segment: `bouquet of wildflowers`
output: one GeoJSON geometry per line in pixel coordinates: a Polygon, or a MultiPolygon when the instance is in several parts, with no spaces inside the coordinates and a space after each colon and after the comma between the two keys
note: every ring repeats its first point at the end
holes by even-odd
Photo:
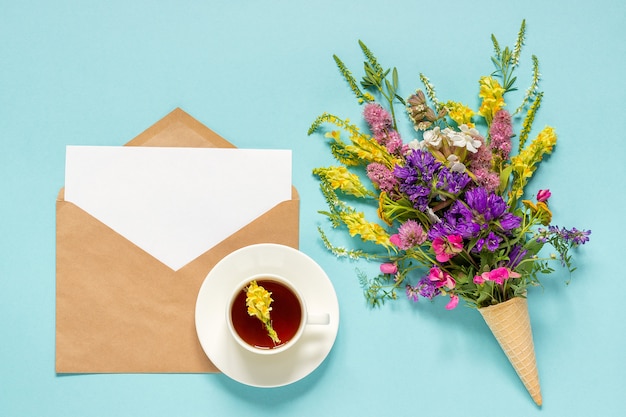
{"type": "Polygon", "coordinates": [[[398,93],[398,77],[396,69],[384,71],[365,44],[359,43],[366,57],[365,74],[361,86],[378,92],[385,105],[379,104],[372,94],[362,89],[341,60],[335,56],[336,63],[360,102],[364,104],[363,116],[372,134],[364,133],[354,124],[327,113],[317,118],[309,130],[309,135],[319,129],[323,123],[332,123],[347,133],[349,141],[344,141],[339,131],[327,132],[332,153],[341,165],[314,169],[330,209],[324,212],[334,227],[345,226],[351,235],[377,244],[378,251],[349,250],[332,245],[321,229],[322,239],[335,255],[381,260],[381,275],[372,279],[362,279],[367,299],[374,305],[397,297],[397,290],[402,290],[413,300],[444,295],[450,298],[447,308],[454,308],[461,298],[474,307],[484,307],[524,295],[528,286],[539,284],[538,274],[553,272],[548,261],[557,260],[572,272],[570,249],[586,242],[590,232],[551,225],[552,216],[548,203],[550,190],[541,190],[532,198],[524,199],[524,189],[544,156],[551,153],[557,141],[555,130],[547,126],[528,144],[531,127],[544,93],[538,91],[539,75],[537,58],[533,56],[533,72],[532,83],[518,108],[510,113],[504,97],[516,89],[514,71],[518,65],[525,29],[523,22],[514,49],[501,48],[493,35],[495,72],[479,80],[480,107],[475,111],[460,102],[438,100],[433,86],[424,75],[420,76],[426,91],[418,90],[405,100],[398,93]],[[398,103],[405,107],[408,117],[421,138],[405,143],[398,132],[395,107],[398,103]],[[348,204],[354,197],[377,207],[378,221],[367,221],[365,213],[348,204]],[[558,252],[542,259],[538,254],[545,244],[550,244],[558,252]],[[514,134],[513,119],[525,113],[520,133],[514,134]],[[369,180],[366,186],[357,169],[362,169],[369,180]],[[517,143],[517,153],[512,155],[514,137],[517,143]]]}
{"type": "Polygon", "coordinates": [[[367,301],[375,306],[404,293],[412,300],[447,297],[447,309],[455,308],[461,299],[470,306],[482,309],[526,296],[528,287],[539,285],[539,275],[553,272],[551,260],[573,272],[570,250],[588,241],[589,231],[554,226],[549,206],[550,190],[544,189],[531,196],[525,196],[525,188],[544,157],[553,151],[557,138],[553,127],[545,127],[531,140],[531,127],[544,95],[539,90],[538,59],[533,55],[531,83],[517,108],[508,107],[507,94],[515,90],[516,78],[525,32],[523,21],[514,48],[502,48],[492,34],[494,73],[480,78],[478,110],[457,101],[438,99],[433,85],[425,75],[419,75],[424,88],[404,99],[399,93],[399,79],[397,69],[385,70],[365,44],[359,42],[365,58],[363,79],[359,84],[341,60],[334,55],[335,62],[363,109],[368,134],[349,121],[327,113],[318,117],[309,130],[310,135],[327,123],[340,128],[326,133],[332,153],[339,165],[314,169],[329,208],[323,212],[334,227],[345,227],[351,236],[359,236],[369,249],[347,249],[333,244],[320,227],[321,237],[328,249],[338,256],[372,260],[380,263],[380,274],[375,277],[359,276],[367,301]],[[401,138],[397,115],[402,107],[419,137],[406,142],[401,138]],[[545,244],[553,247],[555,253],[543,256],[545,244]],[[360,208],[363,203],[372,206],[370,213],[360,208]],[[516,132],[513,125],[521,120],[521,128],[516,132]],[[377,219],[367,219],[375,210],[377,219]]]}

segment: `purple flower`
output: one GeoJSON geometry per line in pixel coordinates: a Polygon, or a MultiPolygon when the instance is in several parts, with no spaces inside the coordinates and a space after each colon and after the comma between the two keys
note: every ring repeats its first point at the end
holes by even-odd
{"type": "Polygon", "coordinates": [[[409,299],[415,302],[417,302],[419,298],[419,288],[407,284],[406,287],[406,294],[409,299]]]}
{"type": "Polygon", "coordinates": [[[576,246],[581,245],[589,241],[590,230],[583,231],[579,230],[575,227],[569,230],[565,228],[560,228],[557,226],[549,226],[549,233],[555,234],[559,234],[565,241],[570,243],[572,246],[576,246]]]}
{"type": "Polygon", "coordinates": [[[434,224],[429,231],[428,235],[429,239],[442,238],[452,234],[460,235],[465,239],[470,239],[478,236],[481,230],[481,225],[474,221],[472,212],[465,204],[460,201],[455,201],[440,221],[434,224]]]}
{"type": "Polygon", "coordinates": [[[491,251],[496,250],[502,239],[492,230],[495,227],[506,233],[520,226],[521,218],[507,211],[507,205],[501,197],[481,187],[476,187],[465,192],[464,198],[465,202],[461,200],[456,200],[438,222],[433,225],[427,234],[430,240],[454,234],[460,235],[465,239],[479,238],[474,250],[479,252],[485,246],[491,251]]]}
{"type": "Polygon", "coordinates": [[[569,238],[575,246],[581,245],[589,241],[589,236],[592,232],[590,230],[586,230],[580,231],[575,228],[572,228],[569,232],[569,238]]]}
{"type": "Polygon", "coordinates": [[[443,166],[440,170],[437,175],[438,179],[437,184],[437,188],[452,194],[459,194],[467,185],[471,180],[469,176],[465,173],[454,172],[449,170],[447,167],[443,166]]]}
{"type": "Polygon", "coordinates": [[[440,294],[441,292],[430,279],[428,275],[422,278],[418,283],[416,287],[418,290],[421,296],[432,300],[436,296],[440,294]]]}
{"type": "Polygon", "coordinates": [[[465,193],[465,199],[470,208],[471,208],[475,218],[484,219],[483,227],[486,227],[488,222],[495,221],[503,231],[509,231],[518,227],[521,223],[521,218],[510,213],[506,212],[507,206],[502,197],[481,187],[477,187],[469,190],[465,193]]]}
{"type": "Polygon", "coordinates": [[[521,224],[521,218],[511,213],[507,212],[502,215],[498,221],[501,228],[505,231],[509,231],[518,228],[521,224]]]}
{"type": "Polygon", "coordinates": [[[509,253],[509,260],[507,266],[510,270],[514,270],[524,258],[528,252],[528,251],[520,245],[514,245],[509,253]]]}
{"type": "Polygon", "coordinates": [[[413,204],[416,209],[427,212],[431,198],[436,198],[439,191],[458,195],[467,186],[470,181],[470,177],[465,173],[452,172],[445,166],[436,160],[431,153],[420,149],[413,149],[406,157],[406,166],[397,166],[394,170],[394,174],[399,183],[399,190],[404,193],[413,204]]]}
{"type": "Polygon", "coordinates": [[[403,180],[408,183],[415,182],[419,180],[429,183],[433,178],[436,171],[443,165],[435,159],[429,152],[417,149],[419,150],[414,150],[406,156],[406,167],[396,167],[394,174],[398,179],[403,180]]]}
{"type": "Polygon", "coordinates": [[[497,250],[502,240],[502,238],[491,231],[490,231],[487,237],[478,239],[478,240],[474,248],[474,252],[480,252],[485,246],[488,251],[493,252],[497,250]]]}

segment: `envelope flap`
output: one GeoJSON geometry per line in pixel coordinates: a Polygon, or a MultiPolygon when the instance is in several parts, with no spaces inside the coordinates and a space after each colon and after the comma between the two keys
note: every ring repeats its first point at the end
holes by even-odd
{"type": "Polygon", "coordinates": [[[149,128],[127,143],[126,146],[142,146],[165,147],[175,146],[178,147],[204,147],[227,148],[235,148],[235,146],[204,125],[199,122],[180,108],[176,108],[163,118],[149,128]]]}

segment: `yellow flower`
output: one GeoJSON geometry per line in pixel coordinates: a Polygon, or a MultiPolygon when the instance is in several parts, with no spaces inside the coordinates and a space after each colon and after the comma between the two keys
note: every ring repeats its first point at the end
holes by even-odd
{"type": "Polygon", "coordinates": [[[386,148],[370,138],[369,136],[358,133],[351,135],[350,139],[353,144],[345,147],[346,151],[356,155],[363,161],[367,163],[376,162],[383,164],[389,168],[393,167],[399,161],[388,152],[386,148]]]}
{"type": "Polygon", "coordinates": [[[313,170],[313,174],[324,177],[333,189],[338,189],[347,194],[359,197],[373,196],[373,193],[364,186],[357,175],[350,172],[348,170],[345,166],[332,166],[334,167],[322,168],[317,168],[313,170]]]}
{"type": "Polygon", "coordinates": [[[479,95],[483,100],[478,112],[482,116],[487,120],[488,124],[490,124],[496,114],[505,104],[503,96],[505,91],[504,89],[497,80],[489,76],[482,76],[479,82],[480,86],[479,95]]]}
{"type": "Polygon", "coordinates": [[[511,162],[514,170],[526,178],[530,176],[535,169],[537,164],[543,159],[543,155],[551,153],[556,143],[557,139],[556,133],[552,127],[547,126],[542,130],[529,146],[520,152],[520,154],[511,158],[511,162]],[[530,170],[530,175],[529,174],[528,170],[530,170]]]}
{"type": "Polygon", "coordinates": [[[331,138],[336,141],[340,141],[340,131],[332,130],[334,131],[327,132],[324,137],[331,138]]]}
{"type": "Polygon", "coordinates": [[[363,241],[371,241],[376,243],[385,247],[390,247],[389,235],[384,229],[383,227],[376,223],[368,222],[362,212],[343,212],[341,215],[341,219],[346,225],[351,236],[360,235],[363,241]]]}
{"type": "Polygon", "coordinates": [[[543,225],[549,225],[552,219],[552,213],[551,211],[545,202],[539,202],[535,205],[534,203],[529,200],[522,200],[523,205],[528,208],[533,216],[537,216],[543,225]]]}
{"type": "Polygon", "coordinates": [[[511,196],[518,198],[523,194],[523,188],[532,176],[538,165],[542,160],[544,155],[552,152],[557,140],[557,135],[552,127],[547,126],[543,129],[527,148],[523,149],[519,155],[511,157],[511,165],[516,177],[511,190],[511,196]]]}
{"type": "Polygon", "coordinates": [[[268,332],[268,334],[275,344],[281,343],[278,336],[271,323],[270,312],[272,309],[271,304],[273,300],[271,297],[271,292],[269,292],[263,287],[258,285],[254,279],[246,289],[246,301],[247,311],[250,316],[256,316],[265,326],[268,332]]]}
{"type": "Polygon", "coordinates": [[[387,214],[387,210],[386,209],[385,204],[388,198],[386,192],[382,191],[379,196],[378,199],[379,204],[378,206],[377,213],[378,217],[382,220],[389,226],[390,226],[394,223],[393,222],[389,217],[387,214]]]}
{"type": "Polygon", "coordinates": [[[474,127],[474,124],[470,121],[474,113],[469,107],[461,103],[452,101],[448,101],[445,106],[451,119],[459,125],[466,124],[469,128],[474,127]]]}

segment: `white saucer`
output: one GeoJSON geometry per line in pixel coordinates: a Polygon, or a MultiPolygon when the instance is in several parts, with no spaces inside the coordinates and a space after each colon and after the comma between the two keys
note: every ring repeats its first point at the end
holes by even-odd
{"type": "Polygon", "coordinates": [[[339,309],[337,297],[331,282],[321,267],[312,259],[305,254],[293,248],[276,244],[258,244],[245,247],[233,252],[218,262],[205,279],[200,289],[197,300],[195,314],[196,329],[201,346],[211,361],[222,373],[243,384],[259,387],[278,387],[298,381],[313,372],[324,360],[332,348],[337,335],[339,320],[339,309]],[[280,275],[289,278],[302,294],[310,314],[321,313],[328,313],[330,317],[330,325],[308,325],[298,342],[287,351],[269,355],[257,355],[239,346],[227,329],[225,309],[235,287],[248,277],[264,273],[280,275]]]}

